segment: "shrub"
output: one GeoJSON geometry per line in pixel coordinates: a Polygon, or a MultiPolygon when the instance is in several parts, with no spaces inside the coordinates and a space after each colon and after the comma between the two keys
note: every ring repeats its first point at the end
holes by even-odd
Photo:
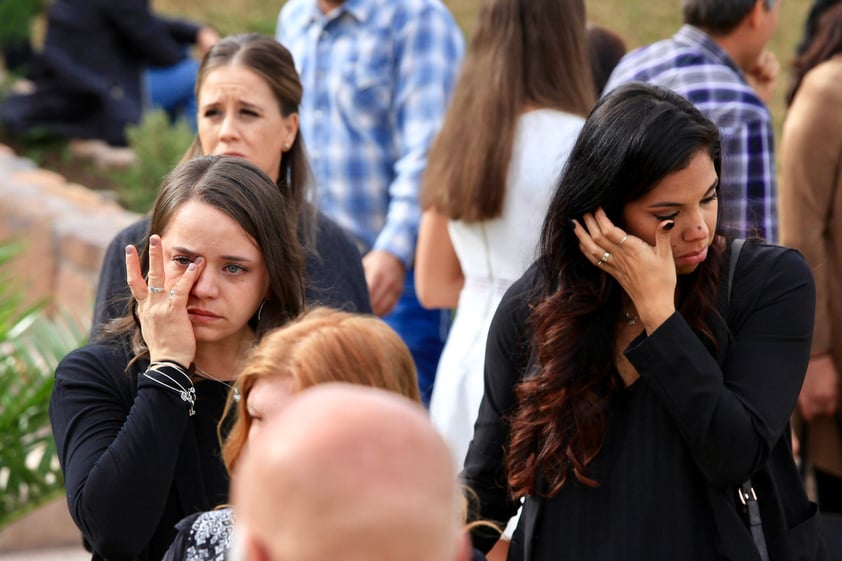
{"type": "Polygon", "coordinates": [[[121,204],[128,209],[136,212],[145,213],[151,208],[162,180],[181,159],[191,144],[195,136],[188,125],[181,120],[172,125],[166,113],[161,109],[147,112],[140,124],[127,127],[128,144],[134,151],[137,159],[135,164],[124,170],[113,170],[108,173],[116,184],[117,197],[121,204]]]}
{"type": "Polygon", "coordinates": [[[0,528],[14,521],[44,503],[63,494],[64,486],[49,421],[48,407],[54,379],[53,373],[59,360],[70,350],[83,343],[82,329],[68,319],[57,321],[48,319],[43,310],[43,304],[24,306],[23,299],[26,287],[15,285],[3,269],[19,251],[19,246],[0,242],[0,528]]]}

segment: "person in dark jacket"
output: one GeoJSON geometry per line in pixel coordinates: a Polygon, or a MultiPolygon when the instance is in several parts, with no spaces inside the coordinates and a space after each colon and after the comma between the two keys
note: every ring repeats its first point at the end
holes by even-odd
{"type": "MultiPolygon", "coordinates": [[[[145,107],[162,94],[161,87],[151,93],[146,86],[145,71],[151,67],[172,72],[185,65],[197,68],[197,63],[191,59],[188,50],[194,44],[203,52],[219,38],[212,28],[187,21],[164,18],[152,12],[148,0],[55,0],[49,4],[44,45],[31,76],[35,84],[34,93],[6,98],[1,115],[7,128],[13,134],[40,132],[71,139],[99,141],[118,148],[126,145],[125,126],[140,121],[145,107]]],[[[192,91],[192,81],[188,85],[172,83],[167,87],[192,91]]],[[[187,75],[195,80],[195,71],[187,75]]]]}
{"type": "MultiPolygon", "coordinates": [[[[808,265],[797,251],[749,239],[740,252],[719,230],[721,151],[719,129],[685,98],[666,88],[634,82],[616,88],[599,102],[586,121],[553,196],[543,228],[538,261],[505,294],[490,328],[485,365],[485,392],[462,475],[479,503],[469,511],[492,521],[506,521],[525,500],[509,552],[508,561],[570,559],[643,561],[673,559],[721,561],[761,560],[759,543],[743,517],[737,489],[750,480],[760,513],[762,535],[772,561],[827,559],[816,505],[808,500],[792,454],[789,423],[809,361],[815,305],[815,284],[808,265]]],[[[484,551],[493,546],[497,536],[477,533],[477,546],[484,551]]]]}

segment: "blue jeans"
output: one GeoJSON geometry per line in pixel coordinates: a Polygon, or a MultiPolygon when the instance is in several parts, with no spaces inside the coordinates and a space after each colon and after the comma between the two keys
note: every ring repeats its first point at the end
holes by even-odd
{"type": "Polygon", "coordinates": [[[184,118],[194,132],[196,131],[197,104],[194,91],[199,64],[195,59],[188,57],[171,67],[150,67],[146,69],[145,75],[151,106],[155,108],[163,108],[173,122],[180,118],[184,118]]]}
{"type": "Polygon", "coordinates": [[[407,271],[403,292],[392,312],[383,318],[401,337],[408,347],[415,362],[418,376],[419,388],[424,405],[428,407],[435,378],[438,362],[446,340],[451,318],[451,310],[429,310],[422,307],[416,296],[414,284],[414,270],[407,271]]]}

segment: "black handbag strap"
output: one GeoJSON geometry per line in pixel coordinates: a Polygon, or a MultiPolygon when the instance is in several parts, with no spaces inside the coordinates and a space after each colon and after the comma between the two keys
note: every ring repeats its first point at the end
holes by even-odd
{"type": "Polygon", "coordinates": [[[726,310],[730,307],[730,303],[732,290],[733,280],[738,261],[744,244],[746,240],[743,238],[737,238],[732,241],[726,289],[726,310]]]}
{"type": "MultiPolygon", "coordinates": [[[[769,561],[769,558],[762,526],[762,522],[757,498],[750,478],[738,488],[738,495],[741,502],[745,507],[748,515],[748,521],[753,540],[762,561],[769,561]]],[[[741,237],[732,241],[726,289],[726,311],[730,308],[731,295],[734,275],[743,246],[746,240],[741,237]]]]}
{"type": "Polygon", "coordinates": [[[753,540],[762,561],[769,561],[769,558],[764,535],[762,527],[762,523],[759,506],[755,492],[752,486],[751,479],[747,479],[738,490],[739,497],[743,505],[745,505],[748,515],[748,521],[753,540]]]}

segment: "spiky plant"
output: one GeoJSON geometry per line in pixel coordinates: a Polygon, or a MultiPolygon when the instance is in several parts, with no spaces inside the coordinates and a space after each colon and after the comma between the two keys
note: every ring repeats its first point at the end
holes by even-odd
{"type": "Polygon", "coordinates": [[[19,246],[6,242],[0,242],[0,529],[34,509],[63,493],[63,480],[58,463],[48,415],[48,405],[53,385],[53,373],[58,362],[68,351],[80,345],[85,338],[80,327],[69,318],[51,319],[45,316],[43,302],[33,306],[24,306],[23,287],[13,281],[7,270],[9,263],[20,250],[19,246]]]}

